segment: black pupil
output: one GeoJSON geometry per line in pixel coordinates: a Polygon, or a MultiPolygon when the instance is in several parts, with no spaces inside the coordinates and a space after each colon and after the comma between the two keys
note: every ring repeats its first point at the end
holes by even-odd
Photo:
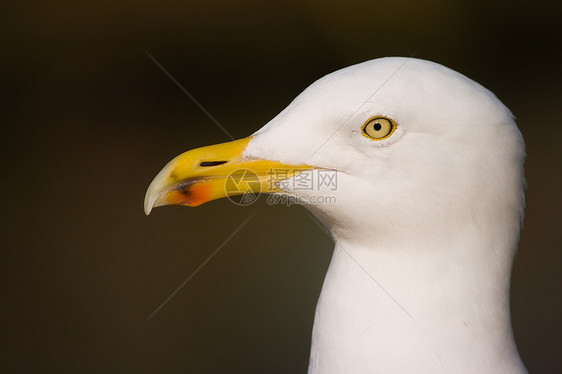
{"type": "Polygon", "coordinates": [[[374,122],[373,129],[376,131],[380,131],[382,127],[380,123],[376,122],[375,124],[374,122]]]}

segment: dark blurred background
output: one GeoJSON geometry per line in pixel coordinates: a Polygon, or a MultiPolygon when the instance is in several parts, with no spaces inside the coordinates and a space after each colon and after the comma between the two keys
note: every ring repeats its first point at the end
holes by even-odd
{"type": "Polygon", "coordinates": [[[148,51],[236,137],[247,136],[267,122],[313,81],[339,68],[377,57],[397,55],[430,59],[462,72],[492,90],[514,113],[527,144],[526,172],[528,184],[526,219],[512,280],[512,312],[515,337],[523,360],[532,373],[562,373],[561,336],[562,205],[561,98],[561,9],[557,2],[471,1],[291,1],[280,3],[253,1],[88,1],[14,2],[0,6],[2,162],[1,288],[2,292],[0,370],[4,372],[107,373],[301,373],[306,372],[314,310],[332,251],[332,243],[301,207],[268,206],[264,201],[242,208],[222,199],[195,209],[173,207],[158,209],[146,218],[142,209],[145,190],[156,173],[170,158],[190,148],[230,140],[147,56],[148,51]],[[257,208],[259,213],[147,324],[144,320],[257,208]]]}

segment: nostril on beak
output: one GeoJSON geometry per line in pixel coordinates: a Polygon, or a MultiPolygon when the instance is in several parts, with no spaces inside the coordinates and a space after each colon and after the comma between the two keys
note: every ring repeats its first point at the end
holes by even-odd
{"type": "Polygon", "coordinates": [[[227,161],[202,161],[199,166],[204,167],[208,167],[221,165],[227,163],[227,161]]]}

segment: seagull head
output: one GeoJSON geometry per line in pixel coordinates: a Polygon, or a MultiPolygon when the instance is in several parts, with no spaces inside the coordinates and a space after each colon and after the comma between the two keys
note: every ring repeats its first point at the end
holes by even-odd
{"type": "Polygon", "coordinates": [[[287,108],[249,138],[191,150],[173,159],[154,179],[145,198],[146,214],[155,206],[174,204],[196,206],[216,198],[262,191],[280,199],[267,201],[292,201],[306,206],[328,230],[336,243],[332,259],[315,314],[309,373],[355,372],[495,372],[524,373],[511,333],[509,313],[509,278],[524,206],[524,142],[509,110],[490,91],[466,77],[439,64],[412,58],[381,58],[345,68],[319,79],[298,96],[287,108]]]}
{"type": "Polygon", "coordinates": [[[418,59],[397,57],[376,59],[342,69],[319,79],[304,91],[283,111],[250,137],[227,143],[200,148],[183,153],[168,163],[152,182],[145,197],[145,213],[149,213],[153,207],[172,204],[194,206],[219,198],[249,192],[263,192],[289,197],[310,209],[335,238],[369,242],[393,241],[423,233],[425,238],[440,237],[444,230],[458,230],[466,226],[488,225],[503,214],[519,222],[523,206],[523,173],[524,143],[510,112],[489,90],[459,73],[436,63],[418,59]]]}

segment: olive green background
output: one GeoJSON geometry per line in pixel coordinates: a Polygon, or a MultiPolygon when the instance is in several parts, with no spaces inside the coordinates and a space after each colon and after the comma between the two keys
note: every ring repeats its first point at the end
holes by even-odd
{"type": "Polygon", "coordinates": [[[145,218],[142,208],[145,190],[156,173],[171,157],[191,148],[230,140],[147,56],[148,50],[236,137],[247,136],[267,122],[313,81],[339,68],[377,57],[397,55],[430,59],[456,69],[492,90],[513,111],[527,144],[527,215],[512,280],[512,312],[515,337],[523,360],[532,373],[562,373],[561,336],[562,205],[561,98],[561,8],[553,2],[473,1],[321,1],[262,2],[258,1],[104,1],[69,1],[2,4],[0,14],[1,120],[2,125],[1,326],[0,372],[9,373],[301,373],[306,372],[314,310],[332,251],[331,241],[301,207],[268,206],[263,199],[248,207],[239,207],[224,199],[196,208],[166,207],[145,218]],[[255,210],[256,216],[148,323],[144,320],[255,210]]]}

